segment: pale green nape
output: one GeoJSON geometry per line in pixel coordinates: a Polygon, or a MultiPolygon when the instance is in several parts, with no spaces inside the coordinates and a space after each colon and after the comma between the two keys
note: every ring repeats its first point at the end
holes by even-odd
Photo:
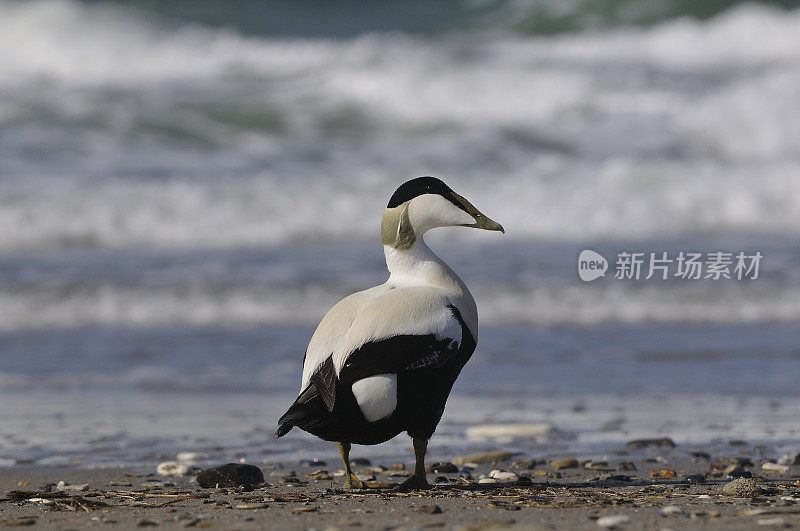
{"type": "Polygon", "coordinates": [[[381,237],[383,245],[387,245],[399,250],[409,249],[415,242],[416,237],[409,218],[408,212],[409,202],[406,202],[394,208],[388,208],[384,211],[381,228],[381,237]]]}

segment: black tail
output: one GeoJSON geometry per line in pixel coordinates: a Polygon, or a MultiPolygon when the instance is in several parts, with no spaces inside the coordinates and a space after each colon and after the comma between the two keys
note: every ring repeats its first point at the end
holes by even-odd
{"type": "Polygon", "coordinates": [[[295,425],[295,420],[302,418],[303,414],[301,411],[301,405],[296,401],[279,420],[278,423],[278,427],[275,434],[276,438],[279,438],[290,432],[295,425]]]}
{"type": "Polygon", "coordinates": [[[289,432],[294,426],[293,420],[295,415],[293,415],[296,404],[293,404],[287,412],[279,419],[278,423],[278,427],[275,434],[276,438],[280,438],[289,432]]]}

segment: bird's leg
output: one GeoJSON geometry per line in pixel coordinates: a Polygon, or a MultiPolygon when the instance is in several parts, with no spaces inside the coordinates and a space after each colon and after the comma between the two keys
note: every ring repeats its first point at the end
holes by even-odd
{"type": "Polygon", "coordinates": [[[415,438],[412,439],[416,462],[414,474],[396,488],[401,491],[418,490],[425,490],[431,488],[427,481],[424,461],[428,442],[426,438],[415,438]]]}
{"type": "Polygon", "coordinates": [[[345,478],[344,487],[346,490],[363,489],[368,488],[366,484],[357,478],[353,472],[352,473],[349,457],[351,447],[351,444],[347,442],[338,442],[338,448],[345,467],[345,478]]]}

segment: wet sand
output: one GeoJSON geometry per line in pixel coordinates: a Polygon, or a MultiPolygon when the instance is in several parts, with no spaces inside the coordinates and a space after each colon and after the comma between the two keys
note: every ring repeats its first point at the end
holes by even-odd
{"type": "MultiPolygon", "coordinates": [[[[180,477],[161,477],[153,471],[121,468],[83,469],[24,465],[0,470],[0,526],[32,526],[76,529],[91,527],[210,527],[222,529],[269,529],[346,528],[378,529],[435,527],[471,529],[505,527],[539,529],[602,529],[612,516],[625,515],[629,520],[617,523],[617,528],[741,529],[800,526],[800,465],[779,471],[763,470],[764,458],[746,457],[747,449],[727,456],[705,456],[701,451],[696,459],[670,462],[651,447],[645,456],[636,451],[602,462],[561,463],[569,467],[555,470],[557,464],[519,456],[503,457],[500,461],[458,466],[459,471],[430,473],[427,479],[435,486],[426,492],[341,491],[340,463],[329,461],[325,467],[286,461],[262,468],[266,482],[249,492],[234,488],[200,488],[191,473],[180,477]],[[759,493],[731,496],[722,491],[732,475],[752,475],[759,493]],[[73,485],[89,484],[85,490],[58,492],[55,484],[62,480],[73,485]],[[489,484],[484,482],[493,469],[516,473],[489,484]],[[686,479],[694,474],[694,480],[704,483],[689,483],[686,479]]],[[[400,483],[412,463],[383,463],[360,464],[354,470],[375,476],[377,482],[400,483]]]]}

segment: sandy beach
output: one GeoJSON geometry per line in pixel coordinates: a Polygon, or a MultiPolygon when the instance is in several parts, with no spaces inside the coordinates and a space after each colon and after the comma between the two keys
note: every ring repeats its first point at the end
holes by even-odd
{"type": "MultiPolygon", "coordinates": [[[[673,461],[676,449],[653,440],[648,444],[630,444],[607,461],[587,461],[578,457],[546,462],[529,456],[490,454],[455,457],[455,463],[432,464],[428,479],[434,487],[426,492],[399,493],[384,490],[348,492],[341,491],[340,462],[315,463],[281,462],[262,467],[266,483],[250,488],[200,488],[193,473],[174,477],[160,476],[153,470],[114,468],[83,469],[66,467],[16,466],[0,473],[0,526],[33,526],[73,529],[114,525],[120,527],[211,527],[223,529],[258,529],[362,528],[366,529],[435,528],[479,529],[484,528],[566,529],[630,528],[671,529],[751,529],[755,527],[788,527],[800,525],[800,466],[775,464],[776,456],[762,457],[760,448],[733,444],[725,455],[711,455],[692,447],[690,460],[673,461]],[[738,475],[739,490],[724,491],[738,475]]],[[[358,459],[355,470],[385,484],[397,483],[403,480],[412,463],[376,463],[358,459]]]]}

